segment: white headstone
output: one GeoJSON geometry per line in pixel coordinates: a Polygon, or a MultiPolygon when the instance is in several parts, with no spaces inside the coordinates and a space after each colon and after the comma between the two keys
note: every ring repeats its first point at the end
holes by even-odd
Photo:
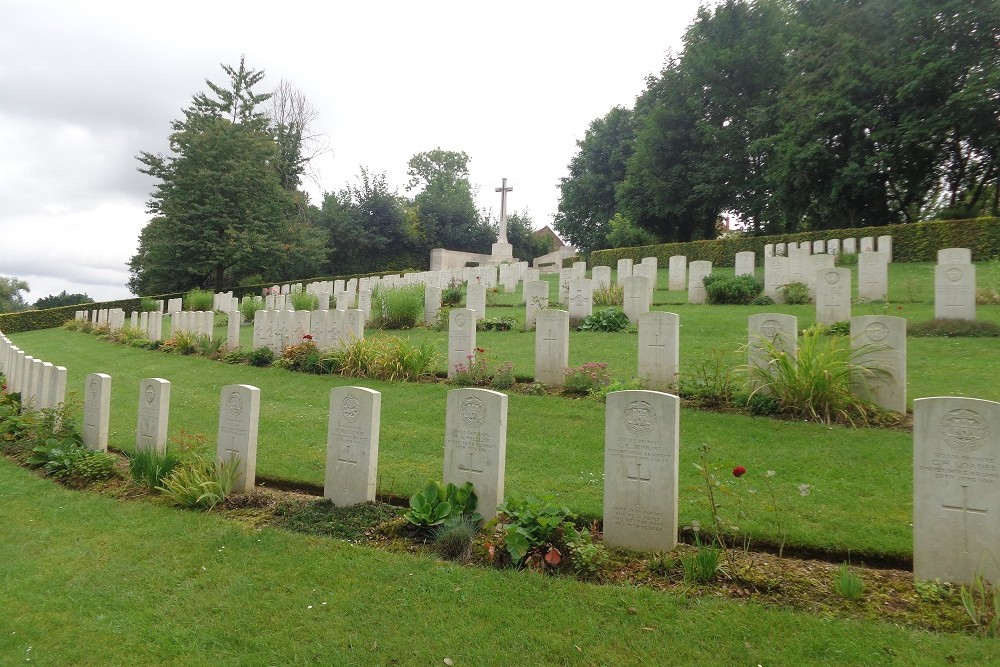
{"type": "Polygon", "coordinates": [[[682,291],[686,289],[687,265],[687,256],[675,255],[669,258],[668,265],[668,289],[672,291],[682,291]]]}
{"type": "Polygon", "coordinates": [[[814,240],[812,243],[812,254],[825,254],[827,251],[826,244],[826,240],[814,240]]]}
{"type": "Polygon", "coordinates": [[[476,338],[476,314],[473,310],[454,308],[449,313],[448,363],[447,374],[449,379],[454,377],[459,367],[468,370],[475,356],[476,338]]]}
{"type": "Polygon", "coordinates": [[[593,284],[591,280],[586,278],[576,278],[570,281],[569,292],[569,315],[572,322],[579,322],[592,314],[593,308],[593,284]]]}
{"type": "Polygon", "coordinates": [[[844,254],[857,254],[857,243],[856,239],[852,237],[844,238],[842,248],[844,254]]]}
{"type": "Polygon", "coordinates": [[[831,239],[826,242],[827,254],[833,255],[835,256],[841,254],[841,239],[831,239]]]}
{"type": "Polygon", "coordinates": [[[691,262],[689,266],[688,301],[691,304],[705,304],[707,297],[707,293],[703,282],[704,278],[710,275],[712,271],[712,263],[709,261],[700,260],[691,262]]]}
{"type": "Polygon", "coordinates": [[[673,313],[658,311],[650,311],[639,316],[638,333],[638,375],[643,387],[658,391],[678,390],[679,351],[679,316],[673,313]]]}
{"type": "Polygon", "coordinates": [[[957,585],[970,585],[978,573],[995,585],[1000,579],[1000,460],[1000,403],[980,399],[951,397],[916,398],[913,407],[914,458],[913,465],[913,567],[915,580],[942,580],[957,585]]]}
{"type": "Polygon", "coordinates": [[[857,261],[858,275],[858,297],[860,301],[885,300],[887,296],[888,278],[888,259],[885,254],[873,252],[863,252],[858,255],[857,261]]]}
{"type": "Polygon", "coordinates": [[[877,252],[884,254],[887,258],[887,261],[891,263],[893,255],[892,250],[892,235],[883,235],[877,237],[877,252]]]}
{"type": "Polygon", "coordinates": [[[754,276],[755,271],[755,253],[750,251],[736,252],[735,259],[735,276],[748,275],[754,276]]]}
{"type": "Polygon", "coordinates": [[[424,311],[424,321],[427,326],[432,326],[436,323],[441,306],[442,288],[427,285],[425,288],[424,311]]]}
{"type": "Polygon", "coordinates": [[[849,320],[851,313],[851,271],[846,268],[827,268],[817,270],[816,286],[816,321],[823,324],[832,324],[849,320]]]}
{"type": "Polygon", "coordinates": [[[546,309],[549,303],[549,295],[550,287],[548,282],[543,280],[537,280],[524,283],[524,290],[526,310],[525,327],[528,331],[535,328],[535,324],[538,313],[546,309]]]}
{"type": "Polygon", "coordinates": [[[366,388],[349,386],[331,389],[330,395],[324,496],[329,499],[337,506],[345,506],[374,501],[376,492],[381,396],[380,392],[366,388]]]}
{"type": "Polygon", "coordinates": [[[603,525],[605,544],[629,549],[668,552],[677,545],[678,500],[679,399],[675,395],[650,391],[620,391],[607,394],[606,405],[603,525]]]}
{"type": "Polygon", "coordinates": [[[466,303],[468,309],[475,311],[477,320],[481,320],[485,319],[486,300],[486,286],[480,283],[474,282],[470,282],[467,287],[466,303]]]}
{"type": "Polygon", "coordinates": [[[86,376],[84,391],[84,399],[83,442],[87,447],[100,451],[107,451],[109,430],[111,387],[111,376],[101,373],[93,373],[86,376]]]}
{"type": "Polygon", "coordinates": [[[782,303],[782,294],[780,288],[789,282],[789,258],[777,255],[775,256],[765,256],[764,261],[764,294],[769,297],[777,303],[782,303]]]}
{"type": "Polygon", "coordinates": [[[765,257],[769,256],[773,256],[775,251],[774,248],[774,244],[764,244],[763,254],[765,257]]]}
{"type": "Polygon", "coordinates": [[[620,285],[624,285],[624,279],[632,276],[633,270],[633,260],[629,259],[620,259],[617,261],[616,280],[616,284],[620,285]]]}
{"type": "Polygon", "coordinates": [[[873,252],[875,251],[874,238],[869,236],[870,237],[862,237],[860,240],[860,253],[873,252]]]}
{"type": "Polygon", "coordinates": [[[565,370],[568,365],[569,333],[569,312],[560,310],[546,310],[539,313],[536,320],[535,373],[535,381],[545,385],[556,386],[562,386],[565,381],[565,370]]]}
{"type": "Polygon", "coordinates": [[[471,481],[478,499],[477,510],[487,522],[495,517],[497,506],[503,502],[504,491],[508,398],[505,394],[485,389],[465,388],[448,391],[447,398],[445,448],[443,481],[461,486],[471,481]]]}
{"type": "Polygon", "coordinates": [[[638,322],[638,319],[641,314],[649,311],[650,306],[649,299],[649,293],[647,279],[643,276],[630,276],[624,280],[624,285],[623,308],[625,314],[631,322],[638,322]]]}
{"type": "Polygon", "coordinates": [[[935,318],[976,320],[976,291],[975,264],[936,264],[935,269],[935,318]]]}
{"type": "Polygon", "coordinates": [[[260,389],[249,385],[234,384],[225,386],[221,390],[216,459],[230,466],[234,460],[238,463],[238,474],[232,489],[234,493],[246,493],[255,487],[255,477],[260,399],[260,389]]]}
{"type": "Polygon", "coordinates": [[[777,313],[759,313],[748,317],[748,363],[751,367],[766,368],[770,358],[767,342],[776,349],[783,351],[791,356],[797,353],[797,320],[795,316],[777,313]]]}
{"type": "Polygon", "coordinates": [[[135,446],[137,451],[152,451],[162,455],[166,450],[170,396],[170,382],[160,378],[143,378],[139,384],[139,395],[136,440],[135,446]]]}
{"type": "Polygon", "coordinates": [[[971,254],[971,250],[967,248],[947,248],[937,250],[937,264],[971,264],[972,260],[971,254]]]}
{"type": "Polygon", "coordinates": [[[775,243],[775,254],[778,256],[787,256],[787,244],[782,242],[783,243],[775,243]]]}
{"type": "Polygon", "coordinates": [[[239,310],[233,310],[228,313],[227,338],[227,347],[230,349],[235,349],[240,347],[240,334],[241,314],[239,310]]]}
{"type": "Polygon", "coordinates": [[[860,375],[865,397],[885,409],[901,413],[906,413],[906,322],[905,318],[880,315],[852,317],[850,321],[852,346],[855,350],[854,363],[872,368],[875,372],[872,376],[860,375]]]}
{"type": "Polygon", "coordinates": [[[595,266],[592,270],[593,290],[604,289],[610,288],[611,280],[611,268],[607,266],[595,266]]]}

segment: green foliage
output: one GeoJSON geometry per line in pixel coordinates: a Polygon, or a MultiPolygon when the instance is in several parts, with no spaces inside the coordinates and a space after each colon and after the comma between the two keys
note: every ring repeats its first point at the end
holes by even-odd
{"type": "Polygon", "coordinates": [[[585,318],[581,324],[577,327],[578,331],[618,332],[627,329],[629,325],[629,321],[624,312],[616,308],[607,308],[594,312],[585,318]]]}
{"type": "Polygon", "coordinates": [[[442,289],[441,301],[442,307],[456,307],[462,303],[465,294],[463,285],[460,281],[452,280],[447,286],[442,289]]]}
{"type": "Polygon", "coordinates": [[[749,305],[763,292],[763,286],[753,275],[730,276],[718,274],[714,274],[703,278],[709,304],[749,305]]]}
{"type": "Polygon", "coordinates": [[[211,290],[195,289],[188,290],[183,299],[183,306],[185,310],[192,311],[208,311],[213,310],[214,294],[211,290]]]}
{"type": "Polygon", "coordinates": [[[34,308],[39,309],[45,309],[63,306],[72,306],[93,303],[93,300],[87,294],[83,293],[68,294],[64,289],[59,295],[51,295],[38,299],[34,304],[34,308]]]}
{"type": "Polygon", "coordinates": [[[593,304],[596,307],[609,306],[623,306],[624,298],[624,285],[611,284],[606,287],[601,287],[594,289],[592,294],[593,304]]]}
{"type": "Polygon", "coordinates": [[[608,364],[601,362],[589,362],[577,367],[565,369],[565,379],[562,388],[562,393],[570,395],[586,395],[597,394],[611,382],[611,376],[608,370],[608,364]]]}
{"type": "Polygon", "coordinates": [[[247,361],[251,366],[262,367],[270,366],[274,362],[275,356],[274,352],[270,348],[264,347],[259,347],[250,351],[247,356],[247,361]]]}
{"type": "Polygon", "coordinates": [[[517,328],[519,322],[517,318],[512,316],[504,316],[500,317],[486,318],[477,322],[477,330],[484,331],[511,331],[517,328]]]}
{"type": "Polygon", "coordinates": [[[289,296],[294,310],[299,311],[309,311],[318,310],[319,306],[319,300],[318,296],[302,291],[292,292],[289,296]]]}
{"type": "Polygon", "coordinates": [[[460,386],[487,387],[496,390],[505,390],[514,385],[513,363],[507,362],[492,364],[484,348],[476,348],[474,355],[469,355],[467,364],[457,364],[452,381],[460,386]]]}
{"type": "Polygon", "coordinates": [[[161,454],[150,448],[135,451],[128,455],[129,470],[133,480],[140,485],[151,491],[162,485],[164,480],[180,462],[180,457],[169,451],[161,454]]]}
{"type": "Polygon", "coordinates": [[[848,563],[841,563],[834,578],[834,590],[840,595],[846,599],[851,600],[859,600],[863,597],[864,591],[864,584],[859,574],[851,568],[848,563]]]}
{"type": "Polygon", "coordinates": [[[251,324],[253,323],[256,312],[265,309],[265,305],[262,298],[255,296],[242,299],[240,306],[240,310],[241,316],[244,322],[251,324]]]}
{"type": "MultiPolygon", "coordinates": [[[[21,310],[27,306],[20,292],[28,292],[30,289],[27,282],[14,277],[6,277],[0,276],[0,313],[11,312],[21,310]]],[[[6,330],[6,326],[0,329],[1,330],[6,330]]]]}
{"type": "Polygon", "coordinates": [[[760,294],[751,301],[749,305],[762,306],[769,306],[775,304],[774,300],[770,297],[764,294],[760,294]]]}
{"type": "Polygon", "coordinates": [[[185,458],[165,477],[157,488],[173,503],[184,508],[210,511],[226,498],[239,474],[239,462],[235,457],[228,460],[215,460],[206,453],[185,458]]]}
{"type": "Polygon", "coordinates": [[[568,550],[572,567],[575,574],[582,579],[590,579],[598,577],[609,560],[607,551],[602,543],[594,542],[592,536],[588,530],[578,530],[576,539],[567,539],[566,543],[568,550]]]}
{"type": "Polygon", "coordinates": [[[827,423],[868,423],[883,412],[872,402],[856,393],[858,386],[873,386],[885,381],[889,374],[886,369],[861,361],[875,349],[871,346],[851,347],[849,339],[836,336],[823,336],[818,329],[808,329],[800,336],[796,354],[787,354],[781,346],[765,338],[758,340],[767,363],[750,366],[751,381],[755,384],[754,393],[762,392],[773,397],[780,405],[783,413],[797,417],[827,423]]]}
{"type": "Polygon", "coordinates": [[[70,486],[81,487],[107,479],[116,473],[115,458],[105,453],[89,449],[80,443],[77,438],[71,437],[60,440],[50,437],[44,443],[33,448],[33,455],[27,460],[28,464],[42,468],[45,474],[61,481],[70,486]]]}
{"type": "Polygon", "coordinates": [[[382,337],[367,337],[351,341],[330,349],[322,350],[314,372],[336,374],[348,377],[373,378],[389,380],[420,380],[432,378],[442,355],[433,341],[425,340],[415,343],[400,338],[386,336],[382,337]]]}
{"type": "MultiPolygon", "coordinates": [[[[87,310],[121,308],[127,312],[140,309],[141,302],[139,298],[126,299],[89,304],[86,309],[75,306],[65,306],[43,310],[35,310],[5,313],[0,312],[0,330],[7,334],[50,328],[60,327],[66,322],[73,319],[77,310],[87,310]]],[[[181,296],[179,293],[171,296],[181,296]]]]}
{"type": "Polygon", "coordinates": [[[144,297],[140,299],[140,305],[139,310],[148,313],[156,311],[158,306],[156,300],[152,298],[144,297]]]}
{"type": "Polygon", "coordinates": [[[470,481],[459,487],[452,483],[444,484],[434,481],[429,481],[425,488],[410,498],[410,509],[404,516],[411,524],[423,529],[444,524],[453,517],[464,517],[473,522],[481,521],[482,516],[475,512],[478,499],[470,481]]]}
{"type": "Polygon", "coordinates": [[[810,303],[812,299],[809,288],[805,283],[797,282],[791,282],[781,286],[778,289],[782,296],[782,302],[791,305],[798,305],[810,303]]]}
{"type": "Polygon", "coordinates": [[[714,578],[719,568],[720,549],[713,543],[702,544],[696,532],[696,552],[681,557],[685,582],[696,584],[706,584],[714,578]]]}
{"type": "Polygon", "coordinates": [[[465,152],[436,149],[415,154],[409,161],[407,173],[410,179],[406,190],[421,189],[413,198],[418,233],[424,252],[441,247],[465,252],[488,253],[492,242],[496,239],[496,234],[481,217],[475,203],[469,177],[468,163],[470,158],[465,152]]]}
{"type": "Polygon", "coordinates": [[[647,246],[656,244],[660,241],[655,234],[637,226],[628,218],[619,213],[615,213],[614,217],[608,223],[610,230],[607,236],[607,246],[613,248],[647,246]]]}
{"type": "Polygon", "coordinates": [[[298,372],[314,373],[323,372],[320,364],[321,352],[312,340],[307,339],[300,343],[285,347],[280,356],[275,362],[279,367],[298,372]]]}
{"type": "Polygon", "coordinates": [[[907,335],[918,337],[995,337],[1000,336],[1000,326],[993,322],[984,320],[966,320],[941,318],[922,322],[909,323],[907,329],[907,335]]]}
{"type": "Polygon", "coordinates": [[[510,496],[498,508],[504,535],[504,546],[513,563],[518,566],[523,564],[532,552],[549,564],[557,565],[562,557],[557,547],[578,538],[578,532],[573,523],[574,516],[567,507],[557,505],[549,498],[520,497],[510,496]],[[549,555],[555,549],[555,554],[549,555]]]}
{"type": "Polygon", "coordinates": [[[983,635],[994,638],[1000,636],[1000,589],[986,581],[982,574],[976,573],[973,582],[969,587],[963,585],[959,591],[962,605],[974,628],[983,635]]]}
{"type": "Polygon", "coordinates": [[[691,370],[680,376],[680,395],[686,398],[697,398],[710,406],[730,403],[737,392],[740,380],[734,370],[737,362],[732,351],[715,348],[708,353],[700,357],[691,370]]]}
{"type": "Polygon", "coordinates": [[[424,287],[420,285],[414,285],[395,287],[388,287],[381,285],[377,285],[372,292],[370,320],[374,326],[383,329],[407,329],[415,327],[421,320],[424,307],[424,287]]]}

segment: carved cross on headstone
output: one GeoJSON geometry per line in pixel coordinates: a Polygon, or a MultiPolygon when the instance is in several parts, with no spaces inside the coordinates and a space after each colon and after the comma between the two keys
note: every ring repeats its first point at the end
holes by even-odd
{"type": "Polygon", "coordinates": [[[648,347],[652,348],[656,359],[659,359],[666,354],[666,343],[659,342],[660,334],[660,330],[653,333],[654,342],[649,344],[648,347]]]}
{"type": "Polygon", "coordinates": [[[553,350],[553,345],[557,343],[558,339],[554,331],[551,327],[548,327],[545,332],[543,339],[543,342],[546,344],[547,352],[550,356],[555,356],[553,350]]]}
{"type": "Polygon", "coordinates": [[[481,474],[483,473],[483,469],[482,465],[475,462],[475,458],[471,449],[466,448],[466,457],[469,463],[459,463],[458,469],[464,473],[481,474]]]}
{"type": "Polygon", "coordinates": [[[946,511],[962,512],[963,533],[964,541],[964,553],[969,553],[968,544],[968,518],[969,514],[973,514],[983,516],[987,515],[987,510],[970,507],[967,497],[968,485],[962,485],[962,505],[948,505],[942,504],[942,509],[946,511]]]}
{"type": "Polygon", "coordinates": [[[634,488],[635,506],[642,506],[643,484],[650,485],[651,479],[648,473],[644,478],[641,473],[641,463],[636,463],[629,466],[634,465],[635,475],[626,473],[626,478],[630,485],[630,493],[634,488]]]}
{"type": "Polygon", "coordinates": [[[338,461],[342,463],[354,464],[355,466],[358,462],[358,458],[356,454],[352,455],[351,450],[352,448],[350,444],[344,444],[340,449],[338,461]]]}
{"type": "Polygon", "coordinates": [[[514,189],[507,186],[507,178],[502,178],[502,187],[496,188],[495,192],[501,193],[501,201],[498,242],[501,243],[507,243],[507,219],[506,194],[514,189]]]}

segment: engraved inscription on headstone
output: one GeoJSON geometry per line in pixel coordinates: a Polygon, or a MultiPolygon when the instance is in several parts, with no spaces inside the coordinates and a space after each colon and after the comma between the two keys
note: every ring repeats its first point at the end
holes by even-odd
{"type": "Polygon", "coordinates": [[[338,506],[346,506],[375,500],[380,422],[381,393],[363,387],[339,387],[331,390],[327,439],[327,453],[324,495],[338,506]]]}
{"type": "Polygon", "coordinates": [[[216,458],[226,464],[237,463],[239,471],[232,490],[237,493],[245,493],[255,487],[255,476],[260,398],[260,389],[249,385],[227,385],[221,389],[216,458]]]}
{"type": "Polygon", "coordinates": [[[471,481],[478,497],[477,511],[488,521],[496,516],[496,508],[503,500],[506,446],[507,414],[507,395],[486,389],[468,388],[448,391],[447,403],[444,472],[443,480],[460,486],[471,481]]]}

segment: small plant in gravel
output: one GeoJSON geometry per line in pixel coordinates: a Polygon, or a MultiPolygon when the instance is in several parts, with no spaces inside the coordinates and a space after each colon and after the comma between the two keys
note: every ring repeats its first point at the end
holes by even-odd
{"type": "Polygon", "coordinates": [[[602,362],[587,362],[578,367],[573,367],[565,369],[565,377],[562,392],[569,395],[589,395],[598,393],[611,382],[611,376],[607,369],[608,365],[602,362]]]}

